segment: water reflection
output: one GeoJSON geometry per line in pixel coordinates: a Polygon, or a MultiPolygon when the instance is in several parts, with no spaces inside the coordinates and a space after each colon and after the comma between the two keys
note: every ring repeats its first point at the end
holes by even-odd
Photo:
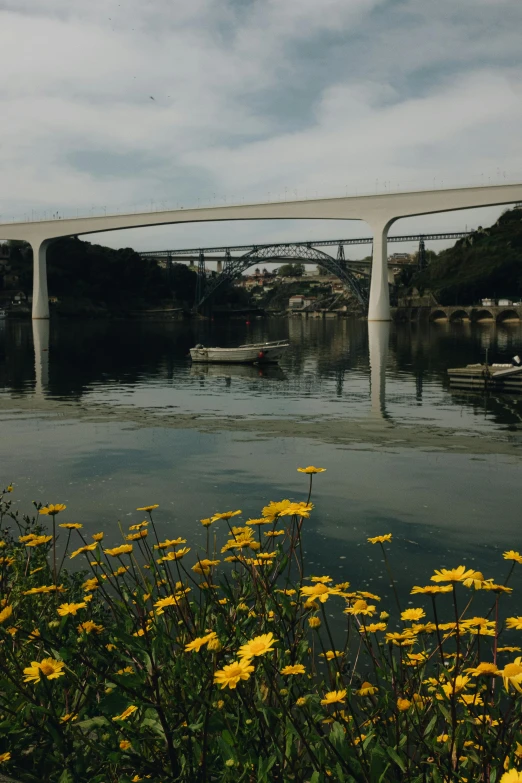
{"type": "Polygon", "coordinates": [[[386,369],[388,361],[388,352],[390,332],[390,323],[386,322],[368,321],[368,336],[369,358],[371,377],[371,416],[379,418],[389,418],[386,409],[386,369]]]}
{"type": "Polygon", "coordinates": [[[522,417],[522,399],[501,396],[485,398],[483,394],[453,393],[449,387],[446,368],[483,360],[486,347],[492,361],[508,361],[514,354],[522,352],[522,327],[518,325],[468,324],[394,324],[322,319],[280,318],[255,321],[250,325],[242,321],[196,321],[169,323],[74,321],[49,323],[8,321],[0,331],[0,394],[4,398],[36,396],[47,404],[60,402],[132,407],[136,409],[175,410],[179,413],[232,416],[295,417],[346,419],[373,419],[410,424],[419,422],[465,429],[517,429],[522,417]],[[209,345],[233,346],[251,341],[290,339],[291,347],[278,368],[191,366],[186,354],[197,341],[209,345]]]}
{"type": "Polygon", "coordinates": [[[43,397],[48,388],[49,380],[49,355],[50,325],[48,319],[34,319],[32,324],[35,364],[35,395],[38,397],[43,397]]]}

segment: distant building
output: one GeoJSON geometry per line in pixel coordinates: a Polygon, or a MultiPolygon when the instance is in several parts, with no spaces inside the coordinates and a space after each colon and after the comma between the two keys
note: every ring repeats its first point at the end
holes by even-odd
{"type": "Polygon", "coordinates": [[[295,295],[291,297],[290,296],[288,304],[289,309],[294,310],[302,309],[308,307],[316,301],[317,297],[305,295],[295,295]]]}
{"type": "Polygon", "coordinates": [[[501,306],[511,306],[513,305],[513,301],[508,299],[503,298],[498,300],[498,305],[501,306]]]}
{"type": "Polygon", "coordinates": [[[487,298],[486,299],[482,299],[481,302],[482,306],[486,307],[495,306],[495,300],[487,298]]]}

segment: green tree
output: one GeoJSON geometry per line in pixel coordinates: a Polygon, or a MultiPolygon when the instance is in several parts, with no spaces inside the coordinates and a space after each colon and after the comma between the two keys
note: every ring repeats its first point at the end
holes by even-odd
{"type": "Polygon", "coordinates": [[[300,263],[289,263],[285,264],[278,268],[277,274],[282,277],[299,277],[304,275],[305,271],[304,264],[300,263]]]}

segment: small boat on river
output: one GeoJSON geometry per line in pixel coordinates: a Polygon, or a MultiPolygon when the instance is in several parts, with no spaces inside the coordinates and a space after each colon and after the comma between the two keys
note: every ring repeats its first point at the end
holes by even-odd
{"type": "MultiPolygon", "coordinates": [[[[486,364],[478,363],[459,368],[447,369],[451,386],[471,390],[481,389],[485,390],[522,393],[522,364],[486,364]]],[[[519,361],[519,357],[514,358],[519,361]]]]}
{"type": "Polygon", "coordinates": [[[251,364],[263,364],[277,362],[289,347],[288,340],[279,340],[270,342],[247,344],[232,348],[208,347],[199,344],[190,350],[190,356],[192,361],[198,363],[228,363],[251,364]]]}

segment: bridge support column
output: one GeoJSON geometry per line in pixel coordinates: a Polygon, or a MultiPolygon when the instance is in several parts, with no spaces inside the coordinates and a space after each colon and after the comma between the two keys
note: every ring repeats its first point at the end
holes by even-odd
{"type": "Polygon", "coordinates": [[[390,321],[390,310],[388,276],[387,249],[387,237],[389,228],[393,221],[389,221],[383,224],[372,225],[373,233],[373,249],[371,279],[369,302],[368,317],[368,321],[390,321]]]}
{"type": "Polygon", "coordinates": [[[46,257],[47,249],[50,244],[48,240],[35,240],[31,242],[33,254],[33,284],[32,319],[49,319],[49,304],[47,280],[47,270],[46,257]]]}

